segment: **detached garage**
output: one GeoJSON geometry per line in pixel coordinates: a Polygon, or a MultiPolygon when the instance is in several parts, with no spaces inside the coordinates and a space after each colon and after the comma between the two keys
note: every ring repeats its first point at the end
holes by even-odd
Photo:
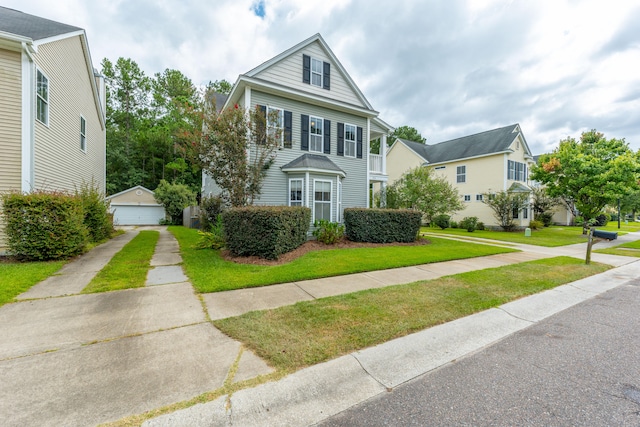
{"type": "Polygon", "coordinates": [[[106,198],[110,203],[110,210],[114,216],[114,225],[158,225],[160,220],[164,219],[166,215],[164,207],[156,202],[153,191],[141,186],[136,186],[106,198]]]}

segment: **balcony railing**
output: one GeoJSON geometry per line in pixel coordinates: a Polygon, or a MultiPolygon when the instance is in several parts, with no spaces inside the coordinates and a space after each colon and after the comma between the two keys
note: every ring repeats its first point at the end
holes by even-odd
{"type": "Polygon", "coordinates": [[[382,155],[374,154],[369,154],[369,171],[372,172],[379,173],[383,173],[383,160],[382,155]]]}

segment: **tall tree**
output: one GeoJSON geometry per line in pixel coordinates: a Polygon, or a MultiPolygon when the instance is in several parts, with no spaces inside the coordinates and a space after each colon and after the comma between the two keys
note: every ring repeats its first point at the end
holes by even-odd
{"type": "Polygon", "coordinates": [[[637,187],[638,177],[640,170],[637,153],[634,153],[623,139],[606,139],[602,133],[593,130],[582,133],[579,141],[570,137],[560,141],[559,147],[550,154],[542,155],[537,166],[532,167],[531,179],[546,185],[549,196],[561,198],[567,207],[576,215],[578,210],[584,219],[584,233],[587,232],[589,221],[599,215],[607,205],[611,205],[637,187]]]}
{"type": "Polygon", "coordinates": [[[220,80],[217,80],[213,82],[209,82],[207,86],[207,90],[210,90],[224,95],[228,95],[230,93],[233,86],[231,83],[224,79],[220,80]]]}
{"type": "MultiPolygon", "coordinates": [[[[387,141],[387,145],[390,146],[394,143],[397,138],[400,138],[408,140],[422,143],[426,143],[426,139],[413,127],[404,125],[397,128],[388,136],[387,141]]],[[[371,152],[374,153],[380,154],[380,139],[375,139],[377,140],[371,141],[371,152]]]]}
{"type": "MultiPolygon", "coordinates": [[[[233,207],[249,205],[260,195],[264,179],[268,169],[275,157],[275,151],[279,146],[279,139],[276,134],[268,131],[267,120],[264,113],[257,105],[255,109],[246,111],[237,105],[231,108],[227,108],[219,112],[213,108],[208,108],[204,116],[205,130],[198,146],[202,168],[208,172],[222,190],[222,197],[233,207]]],[[[270,118],[275,121],[276,117],[270,118]]]]}

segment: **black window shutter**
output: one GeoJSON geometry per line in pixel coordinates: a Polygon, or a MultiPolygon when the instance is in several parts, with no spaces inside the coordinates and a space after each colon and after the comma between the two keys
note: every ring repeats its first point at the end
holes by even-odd
{"type": "Polygon", "coordinates": [[[292,148],[292,112],[288,111],[284,111],[284,148],[292,148]]]}
{"type": "Polygon", "coordinates": [[[357,158],[363,158],[363,128],[361,127],[357,127],[357,158]]]}
{"type": "Polygon", "coordinates": [[[330,90],[330,63],[324,62],[323,63],[323,89],[330,90]]]}
{"type": "Polygon", "coordinates": [[[264,145],[266,142],[266,125],[268,119],[266,115],[266,110],[267,110],[265,105],[258,105],[257,107],[260,113],[260,119],[256,125],[257,127],[258,135],[260,139],[259,143],[264,145]]]}
{"type": "Polygon", "coordinates": [[[344,156],[344,124],[342,123],[338,123],[337,126],[337,155],[340,156],[344,156]]]}
{"type": "Polygon", "coordinates": [[[310,56],[306,55],[303,54],[303,83],[310,84],[311,66],[311,60],[310,56]]]}
{"type": "Polygon", "coordinates": [[[325,119],[324,122],[324,133],[323,137],[324,141],[324,154],[330,154],[331,149],[330,148],[331,144],[330,137],[331,122],[330,121],[325,119]]]}
{"type": "Polygon", "coordinates": [[[309,151],[309,116],[307,115],[301,115],[301,150],[308,151],[309,151]]]}

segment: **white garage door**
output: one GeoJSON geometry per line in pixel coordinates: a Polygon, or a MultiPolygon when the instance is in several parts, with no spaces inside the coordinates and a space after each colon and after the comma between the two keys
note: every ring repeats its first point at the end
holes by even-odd
{"type": "Polygon", "coordinates": [[[142,206],[138,205],[134,206],[118,205],[111,204],[111,209],[114,214],[114,225],[158,225],[160,220],[165,218],[165,211],[163,206],[142,206]]]}

